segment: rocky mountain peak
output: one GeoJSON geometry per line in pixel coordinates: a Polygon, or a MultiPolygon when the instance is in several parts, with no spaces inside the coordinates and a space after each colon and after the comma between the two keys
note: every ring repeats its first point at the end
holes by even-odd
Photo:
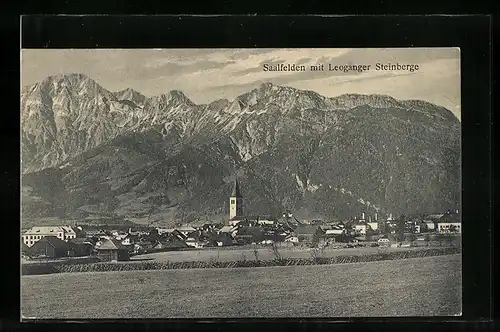
{"type": "Polygon", "coordinates": [[[189,99],[182,91],[178,90],[171,90],[166,94],[162,95],[168,103],[177,104],[184,104],[190,106],[196,106],[196,104],[189,99]]]}
{"type": "Polygon", "coordinates": [[[128,89],[118,91],[113,94],[120,100],[126,100],[131,101],[137,104],[143,104],[146,98],[146,97],[139,92],[133,89],[129,88],[126,88],[128,89]]]}
{"type": "MultiPolygon", "coordinates": [[[[22,209],[25,215],[53,214],[56,209],[67,209],[63,213],[103,214],[147,219],[153,206],[163,213],[205,215],[224,215],[231,187],[222,180],[238,171],[242,172],[241,185],[244,189],[246,209],[256,214],[281,213],[285,207],[296,211],[303,210],[305,215],[348,216],[361,211],[388,211],[395,214],[408,211],[440,210],[455,206],[459,200],[460,129],[458,120],[445,116],[452,113],[444,108],[422,101],[399,101],[389,96],[348,94],[329,99],[315,92],[265,83],[231,101],[220,99],[206,105],[196,105],[180,91],[174,90],[162,95],[148,98],[131,88],[112,93],[82,74],[54,75],[35,85],[23,88],[22,99],[22,154],[23,184],[32,187],[36,197],[33,204],[22,209]],[[46,182],[56,183],[55,177],[60,188],[44,188],[46,182]],[[144,98],[142,106],[137,100],[144,98]]],[[[172,216],[158,214],[157,218],[163,220],[172,216]]]]}

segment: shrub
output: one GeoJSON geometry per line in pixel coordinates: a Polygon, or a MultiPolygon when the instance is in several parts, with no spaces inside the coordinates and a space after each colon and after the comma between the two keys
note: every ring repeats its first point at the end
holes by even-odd
{"type": "Polygon", "coordinates": [[[279,248],[277,244],[273,242],[269,250],[273,253],[274,257],[275,260],[280,261],[283,259],[280,252],[279,253],[279,248]]]}
{"type": "Polygon", "coordinates": [[[256,261],[259,261],[259,252],[256,248],[255,250],[254,248],[253,253],[256,261]]]}
{"type": "Polygon", "coordinates": [[[315,247],[317,248],[312,248],[310,252],[311,258],[314,262],[319,262],[324,256],[324,247],[315,247]]]}

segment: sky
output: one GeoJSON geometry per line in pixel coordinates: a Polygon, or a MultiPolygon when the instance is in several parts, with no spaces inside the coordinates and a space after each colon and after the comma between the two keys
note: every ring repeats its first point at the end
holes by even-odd
{"type": "Polygon", "coordinates": [[[456,48],[413,48],[369,49],[298,48],[294,49],[25,49],[21,50],[21,82],[23,86],[33,84],[55,74],[78,73],[85,74],[110,91],[117,91],[132,88],[147,96],[159,95],[172,90],[180,90],[195,103],[202,104],[223,98],[231,100],[265,82],[307,90],[311,90],[327,97],[334,97],[345,93],[382,94],[403,100],[416,99],[427,101],[448,108],[460,119],[460,50],[456,48]],[[305,72],[263,71],[263,64],[276,65],[281,63],[307,66],[305,72]],[[420,69],[412,72],[402,70],[375,70],[376,63],[389,64],[416,64],[420,69]],[[371,70],[360,72],[327,71],[329,65],[371,65],[371,70]],[[310,65],[325,64],[325,71],[310,71],[310,65]]]}

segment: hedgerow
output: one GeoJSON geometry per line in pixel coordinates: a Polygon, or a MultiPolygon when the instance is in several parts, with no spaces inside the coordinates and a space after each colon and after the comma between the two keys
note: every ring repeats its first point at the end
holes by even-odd
{"type": "Polygon", "coordinates": [[[382,252],[374,254],[327,257],[312,257],[311,259],[289,258],[278,258],[271,260],[251,260],[243,259],[235,261],[217,261],[213,259],[205,261],[165,262],[121,262],[115,263],[111,262],[78,264],[53,264],[23,267],[22,275],[35,274],[79,272],[99,272],[122,271],[147,270],[185,269],[228,268],[262,267],[281,266],[319,265],[332,264],[339,264],[393,260],[425,257],[456,254],[461,253],[461,249],[457,247],[450,248],[435,248],[422,250],[390,252],[382,252]]]}

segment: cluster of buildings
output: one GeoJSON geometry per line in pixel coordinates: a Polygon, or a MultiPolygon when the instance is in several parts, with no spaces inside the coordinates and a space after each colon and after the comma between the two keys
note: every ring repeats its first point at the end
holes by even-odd
{"type": "Polygon", "coordinates": [[[301,221],[287,212],[279,219],[269,216],[244,216],[243,211],[243,198],[236,180],[229,200],[229,220],[227,224],[216,223],[208,221],[201,221],[174,228],[152,228],[146,231],[135,231],[130,228],[126,230],[104,230],[85,228],[81,226],[54,226],[34,227],[22,234],[22,251],[24,256],[54,258],[72,256],[86,256],[95,255],[104,261],[114,261],[127,260],[133,255],[158,251],[183,250],[194,248],[216,247],[255,244],[266,245],[275,243],[281,246],[291,246],[302,245],[311,246],[369,241],[378,241],[382,243],[399,241],[394,234],[403,226],[405,233],[422,233],[426,232],[457,233],[461,231],[458,211],[451,211],[441,214],[408,218],[395,220],[391,217],[380,221],[377,215],[366,217],[364,212],[360,217],[345,221],[327,222],[321,220],[301,221]]]}
{"type": "Polygon", "coordinates": [[[396,234],[402,226],[405,233],[417,234],[431,232],[445,234],[454,233],[461,234],[461,218],[458,210],[453,211],[452,210],[439,214],[435,214],[401,217],[396,220],[390,214],[387,219],[378,220],[376,212],[373,218],[370,216],[365,219],[365,213],[361,213],[361,218],[355,218],[347,222],[355,232],[364,235],[373,232],[385,234],[396,234]]]}

